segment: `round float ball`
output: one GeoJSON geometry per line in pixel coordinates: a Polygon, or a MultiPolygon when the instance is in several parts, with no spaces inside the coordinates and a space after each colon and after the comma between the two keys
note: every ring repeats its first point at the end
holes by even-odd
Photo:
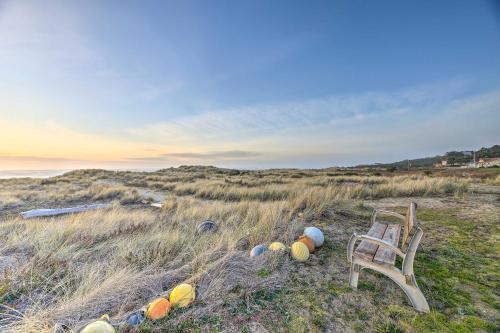
{"type": "Polygon", "coordinates": [[[306,245],[310,253],[313,253],[315,249],[315,244],[313,240],[307,236],[305,235],[301,235],[303,236],[300,236],[298,241],[306,245]]]}
{"type": "Polygon", "coordinates": [[[173,306],[187,307],[194,301],[195,297],[195,288],[189,284],[184,283],[177,286],[173,289],[170,295],[170,304],[173,306]]]}
{"type": "Polygon", "coordinates": [[[286,250],[286,246],[283,243],[279,242],[274,242],[270,244],[268,248],[272,251],[282,251],[286,250]]]}
{"type": "Polygon", "coordinates": [[[308,236],[310,238],[314,241],[315,246],[318,247],[322,246],[324,242],[324,236],[322,232],[319,228],[313,227],[306,227],[304,231],[304,235],[308,236]]]}
{"type": "Polygon", "coordinates": [[[198,225],[197,229],[198,233],[211,232],[213,232],[217,230],[217,225],[214,221],[210,220],[206,220],[204,221],[198,225]]]}
{"type": "Polygon", "coordinates": [[[300,242],[296,242],[292,244],[291,249],[291,254],[294,259],[301,262],[306,261],[309,257],[309,251],[307,247],[304,243],[300,242]]]}
{"type": "Polygon", "coordinates": [[[81,332],[82,333],[115,333],[115,329],[114,328],[111,324],[104,320],[100,320],[93,322],[86,326],[81,332]]]}
{"type": "Polygon", "coordinates": [[[261,244],[256,246],[251,250],[250,255],[250,257],[256,257],[262,254],[267,251],[267,248],[263,245],[261,244]]]}
{"type": "Polygon", "coordinates": [[[165,298],[161,297],[154,300],[149,304],[147,308],[146,315],[149,319],[154,320],[158,320],[166,316],[168,313],[170,309],[170,302],[165,298]]]}
{"type": "Polygon", "coordinates": [[[132,314],[127,317],[127,325],[130,327],[136,326],[143,322],[145,318],[144,313],[142,310],[141,312],[135,313],[132,314]]]}

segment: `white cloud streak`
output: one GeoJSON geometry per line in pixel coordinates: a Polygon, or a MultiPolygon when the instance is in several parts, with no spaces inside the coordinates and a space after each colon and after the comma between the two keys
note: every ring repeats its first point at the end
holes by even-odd
{"type": "Polygon", "coordinates": [[[440,153],[444,150],[500,142],[500,135],[496,125],[500,122],[500,90],[471,96],[463,93],[463,84],[454,82],[444,87],[430,86],[390,93],[369,93],[347,96],[335,96],[302,102],[210,111],[162,123],[152,124],[145,127],[128,130],[132,136],[145,141],[182,146],[200,149],[247,149],[268,153],[255,157],[255,160],[272,159],[279,156],[287,165],[307,156],[322,165],[363,163],[440,153]]]}

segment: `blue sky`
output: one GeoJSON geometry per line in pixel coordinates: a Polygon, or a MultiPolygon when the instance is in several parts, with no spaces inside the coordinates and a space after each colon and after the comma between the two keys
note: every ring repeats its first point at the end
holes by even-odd
{"type": "Polygon", "coordinates": [[[185,164],[209,164],[241,168],[288,167],[320,167],[395,160],[432,155],[455,149],[471,149],[500,143],[500,7],[489,1],[246,1],[4,1],[0,2],[0,168],[157,167],[185,164]]]}

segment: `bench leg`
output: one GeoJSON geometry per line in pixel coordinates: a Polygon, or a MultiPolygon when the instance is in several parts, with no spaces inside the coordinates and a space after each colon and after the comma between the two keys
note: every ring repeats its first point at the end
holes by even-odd
{"type": "Polygon", "coordinates": [[[410,300],[411,304],[417,311],[427,313],[430,311],[429,306],[423,294],[419,288],[416,282],[414,275],[410,275],[404,276],[404,275],[393,270],[383,269],[383,268],[377,270],[390,278],[400,286],[410,300]]]}
{"type": "Polygon", "coordinates": [[[430,311],[429,306],[425,298],[425,297],[419,288],[413,287],[407,286],[409,287],[403,288],[406,294],[409,298],[413,306],[417,311],[427,313],[430,311]]]}
{"type": "Polygon", "coordinates": [[[406,278],[406,284],[400,285],[403,290],[410,300],[413,306],[417,311],[427,313],[430,311],[429,306],[427,302],[425,297],[420,289],[417,284],[414,275],[404,277],[406,278]]]}
{"type": "Polygon", "coordinates": [[[359,265],[352,263],[351,264],[350,270],[349,285],[351,289],[357,290],[358,281],[360,269],[359,265]]]}

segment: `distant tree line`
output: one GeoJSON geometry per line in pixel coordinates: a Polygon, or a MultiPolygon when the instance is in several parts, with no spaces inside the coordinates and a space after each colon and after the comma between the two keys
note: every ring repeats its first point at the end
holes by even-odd
{"type": "MultiPolygon", "coordinates": [[[[444,158],[447,160],[448,164],[465,164],[473,161],[473,152],[469,152],[465,151],[466,152],[451,151],[453,152],[447,152],[444,158]]],[[[500,145],[495,145],[487,149],[484,147],[475,152],[476,158],[476,162],[481,158],[493,158],[500,157],[500,145]]]]}

